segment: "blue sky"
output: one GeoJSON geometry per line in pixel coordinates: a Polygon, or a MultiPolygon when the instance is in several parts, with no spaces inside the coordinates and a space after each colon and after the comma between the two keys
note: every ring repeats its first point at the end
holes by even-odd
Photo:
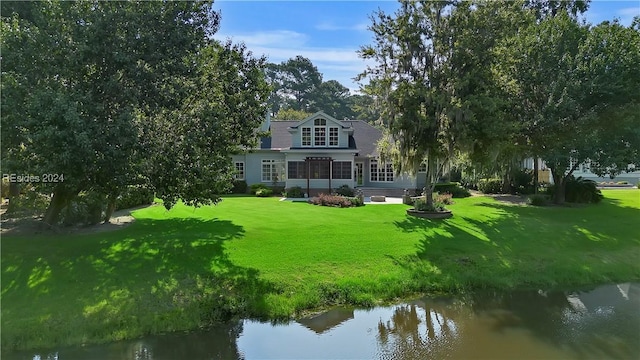
{"type": "MultiPolygon", "coordinates": [[[[214,4],[214,9],[221,11],[222,17],[220,28],[215,38],[222,40],[230,37],[235,42],[243,41],[255,55],[266,55],[270,62],[279,63],[300,54],[310,59],[323,75],[323,80],[337,80],[354,92],[359,86],[351,79],[365,69],[366,63],[355,54],[360,46],[371,43],[372,37],[367,27],[370,23],[369,16],[378,9],[391,13],[399,6],[396,1],[257,1],[218,0],[214,4]]],[[[634,15],[640,15],[640,0],[626,1],[601,1],[591,1],[589,10],[585,15],[586,21],[595,24],[605,20],[620,19],[622,24],[629,25],[634,15]]]]}

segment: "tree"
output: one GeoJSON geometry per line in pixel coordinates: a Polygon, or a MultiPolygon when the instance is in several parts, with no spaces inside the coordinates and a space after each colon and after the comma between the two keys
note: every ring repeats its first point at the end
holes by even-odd
{"type": "Polygon", "coordinates": [[[22,8],[2,16],[2,45],[3,61],[2,84],[3,171],[32,174],[64,174],[64,182],[37,184],[44,193],[54,193],[43,222],[54,225],[61,211],[80,191],[93,191],[114,197],[124,185],[140,181],[154,185],[169,207],[181,196],[194,205],[218,200],[211,189],[220,190],[220,180],[228,169],[219,162],[207,163],[213,159],[229,158],[229,139],[218,139],[222,145],[207,149],[211,144],[212,129],[238,126],[237,133],[219,132],[225,136],[237,135],[238,145],[242,145],[258,120],[254,113],[265,111],[261,101],[266,100],[266,91],[252,69],[261,67],[263,60],[252,61],[243,49],[217,45],[208,39],[217,29],[219,18],[208,2],[54,2],[32,3],[26,12],[22,8]],[[165,142],[176,151],[163,153],[185,155],[182,163],[190,162],[189,172],[169,161],[159,161],[156,151],[167,150],[157,144],[165,142]],[[207,76],[229,82],[211,87],[219,91],[227,91],[226,95],[212,94],[210,90],[198,91],[197,86],[205,84],[207,76]],[[209,178],[198,178],[199,174],[213,175],[209,168],[218,164],[220,173],[209,178]],[[235,70],[217,62],[216,56],[223,57],[235,70]],[[206,157],[198,157],[204,152],[212,152],[206,157]],[[237,101],[230,105],[219,100],[237,101]],[[150,167],[149,159],[158,160],[150,167]]]}
{"type": "Polygon", "coordinates": [[[638,94],[634,84],[640,78],[636,64],[640,61],[639,33],[631,28],[625,29],[617,24],[613,26],[606,24],[590,29],[562,10],[556,16],[543,19],[540,23],[533,24],[505,42],[498,50],[503,56],[504,60],[499,67],[504,87],[509,89],[513,101],[521,104],[519,120],[522,138],[526,138],[534,153],[540,156],[548,165],[558,189],[554,201],[559,204],[563,203],[565,181],[572,175],[578,164],[590,160],[595,164],[607,159],[601,166],[595,165],[593,169],[618,171],[627,167],[620,163],[638,158],[632,149],[638,149],[637,132],[633,130],[633,123],[637,124],[638,94]],[[613,128],[608,124],[613,120],[620,122],[620,127],[613,128]],[[615,164],[606,163],[615,160],[615,164]]]}
{"type": "Polygon", "coordinates": [[[275,109],[286,108],[290,108],[294,110],[309,112],[312,105],[311,99],[315,90],[322,84],[322,75],[309,59],[299,55],[279,64],[269,64],[266,71],[267,77],[272,85],[273,90],[276,94],[272,96],[272,110],[277,113],[275,109]]]}
{"type": "Polygon", "coordinates": [[[373,18],[374,45],[363,47],[359,53],[363,58],[376,60],[377,66],[367,69],[361,78],[367,76],[372,80],[367,88],[379,98],[382,106],[382,119],[387,120],[388,138],[379,145],[382,156],[392,159],[396,172],[415,172],[423,160],[427,166],[427,204],[432,205],[431,195],[436,181],[448,167],[454,156],[458,153],[487,149],[494,139],[502,136],[486,130],[490,120],[494,120],[498,105],[493,97],[493,78],[488,66],[494,59],[491,53],[494,40],[490,15],[499,9],[493,5],[458,2],[403,1],[400,9],[393,17],[378,11],[373,18]]]}
{"type": "Polygon", "coordinates": [[[311,112],[322,111],[335,118],[340,119],[350,118],[354,115],[349,105],[349,100],[350,94],[349,89],[344,86],[335,80],[329,80],[320,84],[311,95],[311,101],[312,105],[310,107],[311,112]]]}
{"type": "Polygon", "coordinates": [[[283,109],[278,112],[276,117],[275,120],[302,120],[313,114],[306,112],[297,110],[289,109],[283,109]]]}

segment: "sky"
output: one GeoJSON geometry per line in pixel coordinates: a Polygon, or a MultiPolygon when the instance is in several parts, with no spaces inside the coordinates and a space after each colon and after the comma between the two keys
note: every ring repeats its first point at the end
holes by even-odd
{"type": "MultiPolygon", "coordinates": [[[[299,55],[309,58],[323,75],[323,81],[336,80],[354,92],[360,87],[353,79],[366,68],[366,62],[359,58],[356,52],[361,46],[373,43],[373,37],[366,27],[371,23],[369,16],[379,9],[392,14],[398,7],[398,2],[389,0],[385,1],[308,1],[257,1],[215,0],[214,9],[221,12],[220,28],[214,37],[219,40],[230,39],[234,42],[243,42],[256,55],[265,55],[270,63],[279,63],[299,55]]],[[[635,15],[640,15],[640,0],[624,1],[611,1],[597,0],[592,1],[584,18],[588,23],[596,24],[606,20],[619,19],[622,25],[629,26],[635,15]]]]}

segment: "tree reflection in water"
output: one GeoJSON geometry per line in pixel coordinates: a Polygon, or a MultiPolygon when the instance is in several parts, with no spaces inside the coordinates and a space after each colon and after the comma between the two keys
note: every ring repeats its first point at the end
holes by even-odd
{"type": "Polygon", "coordinates": [[[459,333],[458,326],[453,317],[461,315],[461,309],[453,303],[435,302],[427,302],[419,300],[408,304],[397,306],[389,320],[385,321],[379,320],[377,337],[379,348],[379,357],[389,359],[410,359],[432,357],[438,357],[443,354],[455,343],[459,333]]]}

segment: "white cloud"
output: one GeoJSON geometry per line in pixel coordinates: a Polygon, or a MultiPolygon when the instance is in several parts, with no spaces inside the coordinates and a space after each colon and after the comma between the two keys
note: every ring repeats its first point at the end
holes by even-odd
{"type": "Polygon", "coordinates": [[[620,23],[625,26],[629,26],[632,23],[634,16],[640,16],[640,5],[635,7],[624,8],[617,10],[617,14],[620,18],[620,23]]]}
{"type": "Polygon", "coordinates": [[[314,47],[308,46],[308,36],[302,33],[286,30],[276,30],[251,33],[231,34],[218,33],[213,37],[219,40],[230,38],[233,42],[244,42],[249,50],[258,56],[265,55],[269,62],[278,63],[295,57],[299,55],[310,59],[323,75],[323,80],[337,80],[353,92],[358,90],[359,86],[353,81],[354,77],[366,69],[367,62],[357,56],[357,48],[342,48],[314,47]]]}
{"type": "Polygon", "coordinates": [[[317,30],[326,31],[367,31],[368,23],[359,23],[359,24],[344,26],[346,25],[337,25],[331,22],[324,22],[316,25],[315,27],[317,30]]]}
{"type": "Polygon", "coordinates": [[[218,33],[213,37],[219,40],[230,38],[235,42],[244,42],[248,47],[255,46],[267,46],[274,45],[276,46],[284,44],[295,47],[298,46],[303,46],[308,40],[308,36],[305,34],[288,30],[274,30],[272,31],[265,31],[252,33],[230,34],[218,33]]]}

